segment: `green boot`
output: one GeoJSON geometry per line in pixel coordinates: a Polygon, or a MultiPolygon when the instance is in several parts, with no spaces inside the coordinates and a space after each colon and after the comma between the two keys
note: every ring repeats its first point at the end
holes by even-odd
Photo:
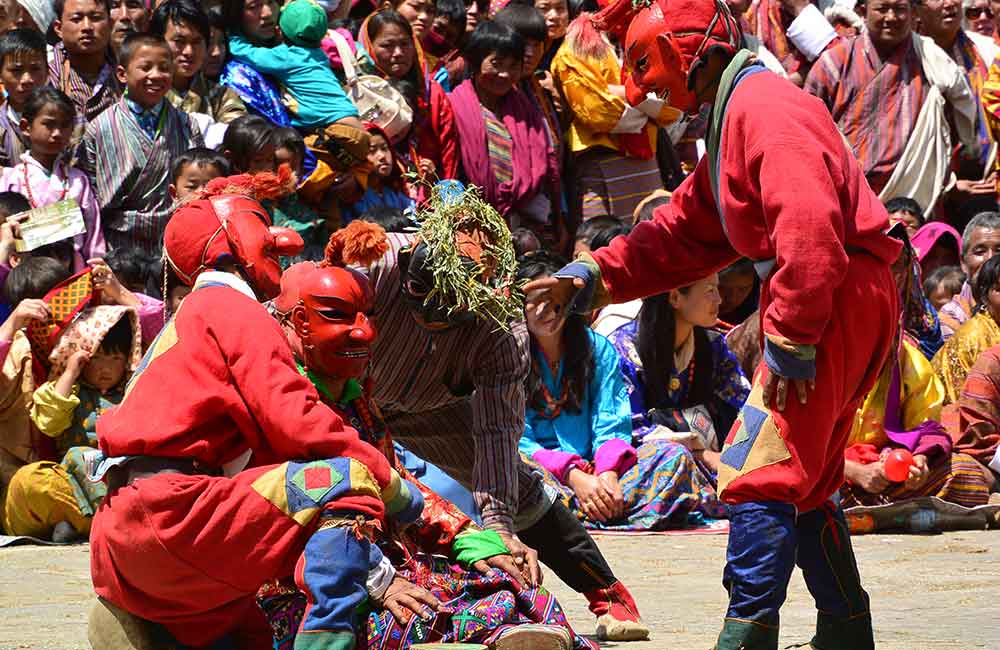
{"type": "Polygon", "coordinates": [[[776,650],[778,646],[778,627],[765,625],[746,620],[726,618],[724,622],[724,626],[714,650],[776,650]]]}
{"type": "Polygon", "coordinates": [[[817,618],[816,633],[811,642],[811,647],[815,650],[874,650],[874,644],[872,622],[870,613],[861,614],[847,619],[839,618],[826,614],[820,613],[817,618]]]}

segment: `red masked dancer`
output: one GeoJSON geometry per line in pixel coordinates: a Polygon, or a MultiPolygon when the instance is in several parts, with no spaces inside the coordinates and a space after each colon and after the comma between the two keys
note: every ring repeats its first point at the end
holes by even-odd
{"type": "Polygon", "coordinates": [[[820,611],[812,647],[821,650],[866,650],[874,647],[868,597],[861,585],[846,525],[835,496],[843,480],[843,452],[858,405],[876,379],[892,342],[899,309],[889,266],[899,254],[899,244],[883,234],[888,217],[822,103],[767,70],[747,50],[739,49],[740,28],[722,0],[665,0],[637,10],[630,0],[622,0],[596,16],[602,27],[616,31],[626,50],[626,85],[631,102],[641,101],[648,91],[664,96],[670,105],[690,113],[711,104],[707,155],[674,193],[672,203],[607,248],[577,260],[555,277],[526,285],[529,307],[543,310],[586,309],[652,295],[690,284],[746,256],[754,261],[762,282],[761,308],[764,360],[755,374],[753,390],[722,450],[719,477],[720,497],[731,506],[731,530],[724,581],[731,600],[717,649],[777,649],[779,612],[794,565],[798,563],[820,611]]]}
{"type": "MultiPolygon", "coordinates": [[[[362,439],[376,447],[406,479],[414,482],[423,494],[425,506],[419,522],[404,529],[389,521],[377,536],[377,543],[392,561],[384,595],[368,615],[367,649],[403,650],[415,644],[456,642],[488,644],[493,650],[528,650],[539,648],[588,650],[597,647],[574,635],[554,597],[542,587],[522,586],[520,572],[499,534],[479,528],[455,506],[416,481],[396,459],[392,439],[381,416],[369,397],[371,380],[359,381],[367,368],[376,332],[368,316],[376,299],[366,276],[344,265],[363,267],[378,261],[390,246],[381,227],[357,220],[332,235],[324,262],[302,262],[287,269],[281,279],[281,291],[273,305],[302,372],[316,387],[324,402],[357,429],[362,439]]],[[[293,642],[287,631],[296,629],[306,600],[288,580],[267,584],[258,597],[275,631],[276,650],[291,650],[293,642]]]]}
{"type": "Polygon", "coordinates": [[[273,227],[259,200],[276,198],[291,179],[284,169],[280,175],[239,176],[211,181],[201,198],[176,209],[165,230],[165,255],[171,271],[193,290],[147,352],[129,383],[121,405],[98,421],[97,432],[104,458],[95,472],[109,483],[108,497],[95,516],[91,538],[92,577],[98,596],[130,613],[162,625],[183,645],[202,647],[228,636],[240,647],[270,648],[270,633],[254,599],[260,586],[270,579],[291,575],[308,600],[295,648],[354,648],[356,609],[368,598],[367,581],[386,561],[368,537],[388,513],[415,519],[423,503],[417,490],[405,484],[377,450],[359,440],[357,432],[323,402],[313,385],[300,374],[282,330],[258,301],[273,298],[280,289],[279,256],[297,254],[303,242],[293,231],[273,227]]]}

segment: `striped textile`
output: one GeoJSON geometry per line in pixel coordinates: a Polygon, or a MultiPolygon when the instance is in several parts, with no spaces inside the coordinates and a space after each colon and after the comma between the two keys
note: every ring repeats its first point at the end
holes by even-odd
{"type": "Polygon", "coordinates": [[[876,194],[883,189],[900,159],[912,133],[929,86],[924,74],[919,55],[908,38],[887,60],[881,60],[868,33],[844,41],[823,53],[813,66],[803,88],[824,102],[861,163],[867,179],[876,194]],[[892,120],[886,121],[886,115],[892,115],[892,120]]]}
{"type": "Polygon", "coordinates": [[[120,100],[87,126],[83,143],[83,156],[79,166],[88,176],[100,204],[105,236],[110,248],[126,247],[137,248],[156,257],[161,254],[163,231],[173,202],[168,192],[172,159],[191,147],[204,145],[201,133],[188,116],[164,102],[166,114],[160,134],[151,140],[124,101],[120,100]]]}
{"type": "Polygon", "coordinates": [[[513,181],[513,165],[512,161],[513,145],[510,133],[501,121],[490,111],[484,107],[482,111],[486,130],[488,151],[491,165],[498,184],[507,183],[513,181]]]}
{"type": "Polygon", "coordinates": [[[955,441],[955,451],[967,454],[985,464],[989,464],[994,458],[1000,443],[1000,346],[995,346],[982,353],[969,372],[957,403],[959,419],[956,431],[949,431],[955,441]]]}
{"type": "Polygon", "coordinates": [[[578,155],[576,162],[577,188],[581,219],[585,221],[598,216],[610,215],[626,220],[631,220],[635,209],[639,202],[655,190],[664,189],[656,158],[645,160],[622,155],[609,149],[594,147],[578,155]]]}
{"type": "Polygon", "coordinates": [[[842,507],[885,505],[916,497],[935,496],[943,500],[966,507],[974,507],[984,505],[988,502],[993,479],[987,477],[988,471],[973,458],[966,454],[951,454],[950,458],[945,459],[930,467],[930,475],[924,484],[916,490],[908,490],[902,483],[878,495],[870,494],[855,486],[845,485],[841,491],[842,507]]]}
{"type": "Polygon", "coordinates": [[[30,145],[25,134],[21,132],[18,115],[12,115],[13,111],[5,100],[0,106],[0,167],[14,167],[20,160],[21,155],[27,151],[30,145]]]}
{"type": "Polygon", "coordinates": [[[74,140],[79,141],[83,136],[86,125],[112,105],[121,97],[124,91],[114,72],[116,64],[109,49],[107,62],[99,74],[97,79],[92,85],[71,67],[63,42],[59,42],[54,46],[49,65],[49,83],[70,97],[76,109],[76,124],[74,130],[74,140]]]}
{"type": "Polygon", "coordinates": [[[963,29],[959,31],[955,41],[948,54],[965,72],[973,94],[976,99],[980,117],[978,121],[977,135],[981,162],[985,165],[991,142],[990,132],[987,126],[986,112],[984,106],[985,98],[984,91],[989,72],[989,63],[983,61],[976,46],[963,29]]]}
{"type": "Polygon", "coordinates": [[[436,465],[472,490],[487,528],[512,531],[515,513],[520,527],[533,523],[545,511],[535,513],[543,499],[540,483],[528,469],[521,467],[516,447],[524,428],[525,401],[524,382],[529,368],[528,337],[523,323],[515,323],[511,333],[498,331],[489,323],[479,322],[433,333],[418,326],[401,296],[400,275],[396,260],[399,249],[412,243],[412,236],[390,233],[390,249],[380,262],[371,268],[370,275],[376,296],[373,318],[379,333],[372,350],[373,363],[368,372],[374,381],[373,398],[383,412],[387,425],[398,441],[419,456],[436,465]]]}

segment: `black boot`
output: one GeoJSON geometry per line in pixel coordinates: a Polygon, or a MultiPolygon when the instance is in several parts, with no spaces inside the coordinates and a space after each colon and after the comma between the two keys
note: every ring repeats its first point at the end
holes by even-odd
{"type": "Polygon", "coordinates": [[[798,518],[797,525],[799,535],[798,564],[801,568],[807,585],[816,602],[818,613],[816,631],[810,645],[816,650],[875,650],[868,595],[862,587],[846,521],[839,507],[828,504],[821,508],[802,515],[798,518]]]}
{"type": "Polygon", "coordinates": [[[727,618],[714,650],[776,650],[778,646],[778,627],[765,625],[738,619],[727,618]]]}

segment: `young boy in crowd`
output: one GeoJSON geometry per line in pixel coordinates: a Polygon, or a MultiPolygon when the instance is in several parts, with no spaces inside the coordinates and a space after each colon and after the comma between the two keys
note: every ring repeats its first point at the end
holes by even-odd
{"type": "Polygon", "coordinates": [[[21,114],[28,97],[35,88],[44,85],[47,80],[46,42],[41,33],[31,30],[17,29],[0,36],[0,81],[6,94],[6,99],[0,106],[0,167],[9,167],[18,163],[22,154],[29,148],[28,136],[22,132],[20,124],[21,114]]]}
{"type": "Polygon", "coordinates": [[[441,85],[446,92],[450,92],[464,80],[465,72],[465,63],[460,51],[464,43],[467,18],[465,6],[463,0],[438,0],[436,4],[437,13],[429,29],[425,34],[422,41],[429,68],[433,71],[433,79],[441,85]]]}
{"type": "Polygon", "coordinates": [[[966,276],[960,267],[954,266],[943,266],[934,270],[923,282],[923,290],[935,310],[939,310],[961,292],[966,276]]]}
{"type": "Polygon", "coordinates": [[[178,203],[183,201],[206,186],[208,182],[217,177],[230,175],[230,164],[224,155],[212,149],[201,147],[196,147],[186,151],[175,158],[172,165],[171,174],[171,182],[168,189],[171,198],[178,203]]]}
{"type": "Polygon", "coordinates": [[[368,186],[361,199],[351,204],[343,204],[341,210],[344,225],[354,220],[367,211],[379,207],[390,207],[406,211],[414,209],[414,201],[406,193],[400,167],[397,163],[392,146],[386,134],[375,125],[366,123],[365,127],[370,137],[368,160],[373,172],[368,176],[368,186]]]}
{"type": "Polygon", "coordinates": [[[156,256],[161,252],[163,231],[174,202],[169,192],[172,159],[194,146],[203,146],[202,136],[190,118],[164,100],[171,86],[173,63],[170,49],[161,37],[144,34],[133,34],[126,39],[121,49],[116,76],[127,89],[127,95],[95,119],[87,128],[84,140],[84,159],[81,164],[97,194],[109,248],[132,247],[156,256]]]}
{"type": "Polygon", "coordinates": [[[76,108],[76,123],[74,131],[74,143],[82,138],[86,125],[118,100],[122,93],[122,86],[115,74],[114,56],[110,48],[111,34],[111,0],[54,0],[56,18],[53,24],[54,32],[61,41],[54,46],[48,72],[50,84],[61,90],[71,98],[76,108]]]}
{"type": "Polygon", "coordinates": [[[41,461],[21,467],[11,478],[3,515],[4,528],[9,534],[27,535],[62,543],[89,534],[91,518],[106,494],[106,484],[87,480],[85,453],[97,447],[96,420],[108,409],[118,405],[123,399],[125,384],[141,358],[138,316],[132,308],[103,305],[84,309],[60,336],[47,361],[51,362],[49,379],[33,392],[30,408],[31,420],[40,432],[54,441],[59,462],[41,461]]]}
{"type": "Polygon", "coordinates": [[[192,0],[167,0],[158,5],[153,14],[149,30],[152,34],[162,36],[171,48],[175,61],[175,66],[171,90],[166,97],[175,107],[188,113],[195,112],[207,115],[217,123],[226,124],[246,114],[246,106],[233,89],[206,78],[204,74],[204,67],[211,35],[210,19],[199,3],[192,0]]]}
{"type": "Polygon", "coordinates": [[[230,56],[234,59],[250,65],[263,74],[270,75],[280,82],[297,103],[297,109],[291,113],[292,126],[305,130],[321,130],[334,122],[361,128],[357,110],[342,89],[320,44],[327,31],[327,19],[325,11],[312,0],[293,0],[282,8],[279,25],[286,42],[272,47],[255,46],[240,34],[231,34],[229,41],[230,56]]]}

